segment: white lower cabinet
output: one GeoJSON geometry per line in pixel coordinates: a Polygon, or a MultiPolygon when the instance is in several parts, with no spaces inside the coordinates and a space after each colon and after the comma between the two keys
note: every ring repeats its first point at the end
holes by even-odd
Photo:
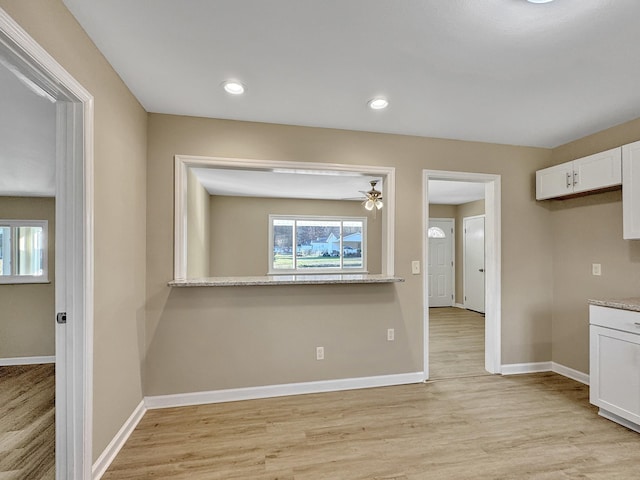
{"type": "Polygon", "coordinates": [[[600,408],[600,415],[634,430],[640,432],[640,313],[612,308],[590,305],[590,402],[600,408]]]}

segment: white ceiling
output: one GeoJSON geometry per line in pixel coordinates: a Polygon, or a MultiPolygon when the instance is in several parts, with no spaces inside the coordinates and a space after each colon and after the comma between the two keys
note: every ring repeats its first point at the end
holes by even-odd
{"type": "Polygon", "coordinates": [[[152,112],[382,132],[547,147],[553,147],[640,116],[640,66],[638,47],[640,43],[640,0],[559,0],[546,4],[531,4],[524,0],[153,0],[63,0],[145,108],[152,112]],[[234,77],[249,87],[244,97],[230,97],[220,87],[221,81],[234,77]],[[386,111],[370,111],[365,104],[375,95],[387,96],[391,104],[386,111]]]}
{"type": "Polygon", "coordinates": [[[36,94],[17,78],[8,68],[0,63],[0,196],[55,196],[56,106],[48,100],[36,94]]]}
{"type": "Polygon", "coordinates": [[[199,181],[211,195],[246,196],[282,198],[316,199],[337,200],[363,200],[364,196],[360,191],[366,191],[371,189],[370,180],[377,180],[376,190],[382,190],[382,182],[380,177],[370,176],[340,172],[320,174],[312,172],[303,174],[297,173],[233,169],[211,168],[191,168],[199,181]]]}
{"type": "Polygon", "coordinates": [[[459,205],[485,198],[485,184],[473,182],[455,181],[429,180],[428,186],[429,204],[459,205]]]}

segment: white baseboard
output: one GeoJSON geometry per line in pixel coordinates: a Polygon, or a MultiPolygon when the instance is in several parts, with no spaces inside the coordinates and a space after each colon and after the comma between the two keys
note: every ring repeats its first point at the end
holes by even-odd
{"type": "Polygon", "coordinates": [[[417,383],[424,382],[424,372],[413,372],[401,374],[321,381],[253,387],[178,394],[151,396],[145,397],[145,404],[148,409],[153,409],[247,400],[285,396],[338,391],[417,383]]]}
{"type": "Polygon", "coordinates": [[[586,385],[590,385],[590,378],[588,374],[587,374],[554,362],[551,362],[553,367],[550,369],[554,372],[574,380],[586,385]]]}
{"type": "Polygon", "coordinates": [[[511,375],[543,372],[552,371],[552,362],[539,362],[535,363],[527,363],[511,364],[501,365],[501,371],[502,375],[511,375]]]}
{"type": "Polygon", "coordinates": [[[454,307],[462,309],[465,309],[465,306],[464,305],[459,303],[455,303],[454,306],[454,307]]]}
{"type": "Polygon", "coordinates": [[[55,363],[56,359],[55,356],[34,356],[30,357],[20,357],[0,358],[0,366],[8,366],[27,365],[44,364],[55,363]]]}
{"type": "Polygon", "coordinates": [[[536,363],[506,364],[501,366],[501,373],[504,375],[510,375],[532,373],[546,372],[551,371],[589,386],[589,374],[584,373],[554,362],[539,362],[536,363]]]}
{"type": "Polygon", "coordinates": [[[98,458],[92,467],[92,480],[98,480],[102,477],[117,455],[146,412],[145,403],[143,399],[139,404],[98,458]]]}

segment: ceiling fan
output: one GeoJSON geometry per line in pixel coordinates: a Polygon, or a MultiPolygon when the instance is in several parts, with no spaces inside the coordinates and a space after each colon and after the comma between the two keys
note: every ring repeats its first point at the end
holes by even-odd
{"type": "Polygon", "coordinates": [[[382,193],[375,188],[379,180],[370,181],[371,189],[368,191],[359,191],[364,194],[366,198],[363,202],[365,208],[370,211],[374,209],[380,210],[383,206],[382,197],[382,193]]]}

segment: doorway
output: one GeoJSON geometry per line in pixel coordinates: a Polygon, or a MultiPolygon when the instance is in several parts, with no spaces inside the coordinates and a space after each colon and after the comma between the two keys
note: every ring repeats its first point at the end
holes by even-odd
{"type": "Polygon", "coordinates": [[[93,315],[92,303],[93,287],[92,261],[93,257],[93,168],[93,97],[78,83],[4,11],[0,8],[0,60],[23,82],[55,103],[55,217],[56,221],[55,240],[55,311],[59,314],[50,318],[55,327],[55,467],[56,479],[79,480],[91,477],[92,450],[91,422],[93,315]]]}
{"type": "Polygon", "coordinates": [[[476,216],[463,218],[464,238],[463,246],[464,270],[464,307],[469,310],[484,314],[485,312],[485,215],[480,215],[476,216]]]}
{"type": "MultiPolygon", "coordinates": [[[[484,269],[485,287],[484,370],[490,373],[501,373],[501,263],[500,246],[501,242],[500,213],[501,209],[500,198],[501,185],[499,175],[444,171],[424,170],[423,175],[424,233],[427,231],[431,208],[429,200],[430,196],[430,189],[435,190],[435,182],[465,182],[474,185],[480,189],[484,197],[485,205],[485,238],[484,249],[485,265],[484,269]]],[[[430,347],[430,308],[428,288],[429,260],[430,255],[428,237],[424,234],[423,257],[424,263],[427,267],[423,273],[424,277],[424,363],[424,380],[430,379],[429,359],[430,347]]],[[[462,306],[456,302],[456,306],[462,306]]]]}
{"type": "Polygon", "coordinates": [[[451,218],[430,218],[427,233],[430,254],[428,257],[428,276],[427,274],[429,307],[449,307],[453,305],[454,301],[454,267],[455,231],[455,219],[451,218]]]}

